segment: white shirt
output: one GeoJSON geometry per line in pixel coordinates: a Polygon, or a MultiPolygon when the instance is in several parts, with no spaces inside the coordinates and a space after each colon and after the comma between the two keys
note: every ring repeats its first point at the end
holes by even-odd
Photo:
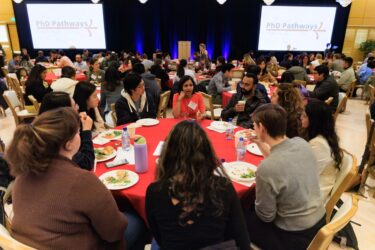
{"type": "Polygon", "coordinates": [[[51,87],[53,91],[60,91],[68,93],[71,97],[73,97],[76,85],[77,85],[78,81],[68,78],[61,78],[59,79],[58,79],[51,84],[51,87]]]}
{"type": "MultiPolygon", "coordinates": [[[[196,81],[194,72],[192,70],[185,68],[184,69],[185,74],[183,75],[187,75],[191,77],[192,77],[193,81],[194,79],[195,84],[197,84],[197,81],[196,81]]],[[[177,73],[174,77],[173,81],[174,83],[178,81],[180,81],[180,79],[177,75],[177,73]]]]}

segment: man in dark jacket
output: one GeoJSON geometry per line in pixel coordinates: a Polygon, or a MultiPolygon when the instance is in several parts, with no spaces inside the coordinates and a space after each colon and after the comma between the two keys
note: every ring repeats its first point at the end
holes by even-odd
{"type": "Polygon", "coordinates": [[[309,97],[316,98],[322,101],[323,101],[327,100],[330,96],[334,98],[331,104],[330,105],[333,112],[335,111],[338,105],[339,86],[334,78],[334,77],[329,75],[329,68],[324,65],[320,65],[315,68],[313,73],[314,77],[315,82],[316,80],[316,85],[313,91],[309,91],[309,97]]]}
{"type": "Polygon", "coordinates": [[[155,75],[152,74],[148,71],[146,71],[145,66],[141,63],[136,63],[133,67],[133,72],[139,74],[142,78],[144,82],[145,86],[145,91],[152,96],[156,107],[158,107],[160,96],[161,91],[161,87],[158,84],[155,78],[155,75]]]}
{"type": "Polygon", "coordinates": [[[256,75],[250,73],[246,73],[243,78],[240,84],[241,86],[241,91],[232,96],[231,100],[221,113],[222,120],[226,120],[229,118],[237,118],[236,124],[245,128],[253,128],[253,122],[250,115],[254,112],[257,107],[266,103],[265,99],[260,91],[256,89],[258,83],[258,79],[256,75]]]}

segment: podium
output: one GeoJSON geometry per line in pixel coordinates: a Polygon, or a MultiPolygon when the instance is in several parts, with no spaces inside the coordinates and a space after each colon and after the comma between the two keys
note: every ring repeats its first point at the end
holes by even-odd
{"type": "Polygon", "coordinates": [[[189,60],[191,51],[191,41],[178,41],[178,58],[179,60],[184,59],[189,60]]]}

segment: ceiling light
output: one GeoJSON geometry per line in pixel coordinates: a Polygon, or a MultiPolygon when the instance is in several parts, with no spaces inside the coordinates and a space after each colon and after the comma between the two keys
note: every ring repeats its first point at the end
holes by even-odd
{"type": "Polygon", "coordinates": [[[140,1],[140,3],[144,4],[148,1],[146,0],[138,0],[140,1]]]}
{"type": "Polygon", "coordinates": [[[217,0],[218,3],[222,5],[227,1],[225,0],[217,0]]]}
{"type": "Polygon", "coordinates": [[[14,0],[14,2],[18,4],[22,2],[24,0],[14,0]]]}
{"type": "Polygon", "coordinates": [[[266,3],[267,5],[271,5],[275,0],[263,0],[265,4],[266,3]]]}
{"type": "Polygon", "coordinates": [[[96,4],[100,2],[100,0],[90,0],[95,4],[96,4]]]}

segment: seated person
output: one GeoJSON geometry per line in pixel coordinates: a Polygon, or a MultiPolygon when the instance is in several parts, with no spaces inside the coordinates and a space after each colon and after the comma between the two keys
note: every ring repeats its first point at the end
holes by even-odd
{"type": "Polygon", "coordinates": [[[263,82],[267,82],[273,84],[277,83],[277,81],[270,72],[267,71],[267,63],[265,58],[263,57],[261,57],[257,59],[256,64],[260,67],[261,71],[260,74],[259,81],[263,82]]]}
{"type": "Polygon", "coordinates": [[[328,201],[330,194],[335,183],[338,172],[343,159],[343,152],[339,146],[339,139],[335,129],[334,120],[330,108],[324,102],[318,101],[311,101],[305,106],[305,111],[301,117],[302,128],[306,130],[306,138],[310,145],[317,160],[321,194],[324,204],[328,201]]]}
{"type": "Polygon", "coordinates": [[[95,85],[88,82],[78,82],[74,92],[73,98],[77,104],[80,112],[85,112],[93,121],[93,125],[92,130],[95,132],[100,132],[106,129],[106,126],[98,108],[99,100],[95,85]]]}
{"type": "Polygon", "coordinates": [[[75,69],[69,66],[66,66],[62,68],[61,73],[62,73],[61,78],[57,79],[56,81],[52,82],[51,87],[53,91],[62,91],[67,93],[71,96],[73,96],[76,86],[78,82],[76,79],[76,73],[75,69]]]}
{"type": "Polygon", "coordinates": [[[294,79],[297,80],[299,80],[309,82],[309,79],[306,72],[305,68],[301,67],[298,60],[294,59],[293,61],[292,59],[292,67],[290,68],[286,71],[283,73],[287,72],[291,72],[294,76],[294,79]]]}
{"type": "Polygon", "coordinates": [[[36,118],[31,125],[19,125],[14,134],[14,138],[9,146],[6,158],[10,165],[11,174],[16,177],[13,189],[12,198],[14,215],[11,226],[12,236],[17,240],[35,249],[76,249],[78,245],[80,249],[125,249],[125,231],[128,225],[127,219],[119,210],[111,193],[93,173],[78,168],[72,159],[79,149],[80,143],[79,131],[80,123],[79,115],[71,108],[66,107],[53,110],[44,113],[36,118]]]}
{"type": "Polygon", "coordinates": [[[61,68],[66,67],[64,66],[69,66],[73,68],[74,68],[74,64],[73,63],[68,56],[66,56],[65,52],[63,50],[59,50],[58,52],[59,56],[59,58],[57,62],[57,66],[61,68]]]}
{"type": "Polygon", "coordinates": [[[35,59],[35,64],[40,63],[48,63],[48,59],[45,55],[44,57],[44,52],[41,50],[40,49],[37,53],[37,57],[35,59]]]}
{"type": "Polygon", "coordinates": [[[8,66],[8,72],[11,73],[16,73],[16,70],[22,66],[20,66],[21,60],[21,55],[19,54],[13,54],[13,59],[9,61],[8,66]]]}
{"type": "MultiPolygon", "coordinates": [[[[258,79],[258,84],[256,85],[256,89],[261,92],[266,102],[267,103],[271,102],[270,101],[266,87],[261,83],[259,81],[261,72],[261,68],[257,65],[251,65],[246,68],[246,72],[249,73],[256,75],[258,79]]],[[[239,83],[237,85],[237,93],[240,92],[241,92],[241,87],[239,83]]]]}
{"type": "Polygon", "coordinates": [[[156,108],[154,102],[151,95],[145,92],[145,86],[141,76],[135,73],[128,73],[125,77],[123,81],[124,89],[121,93],[120,99],[116,102],[115,107],[117,118],[117,126],[122,125],[128,123],[135,122],[139,119],[146,118],[156,118],[156,108]]]}
{"type": "Polygon", "coordinates": [[[102,111],[104,115],[106,121],[109,121],[111,110],[112,112],[111,105],[114,103],[121,97],[121,92],[123,89],[123,85],[121,80],[120,73],[117,69],[112,66],[106,69],[105,74],[105,80],[102,87],[101,86],[100,99],[100,108],[102,111]]]}
{"type": "Polygon", "coordinates": [[[86,61],[83,61],[82,58],[81,54],[76,54],[75,59],[74,66],[77,71],[84,72],[88,71],[88,67],[86,61]]]}
{"type": "Polygon", "coordinates": [[[302,114],[304,109],[304,105],[301,93],[291,84],[285,83],[281,83],[278,87],[276,91],[274,91],[271,97],[271,104],[277,104],[284,108],[287,113],[287,123],[286,136],[290,138],[297,137],[295,136],[300,136],[301,132],[301,123],[300,118],[302,114]]]}
{"type": "Polygon", "coordinates": [[[309,91],[309,97],[314,98],[316,98],[322,101],[323,101],[327,100],[330,96],[334,98],[330,106],[333,113],[336,109],[338,104],[338,99],[339,87],[334,77],[329,75],[329,69],[327,66],[323,65],[318,65],[320,66],[315,67],[314,72],[313,70],[314,80],[317,82],[313,91],[309,91]]]}
{"type": "Polygon", "coordinates": [[[353,62],[353,59],[350,57],[345,57],[343,60],[344,63],[343,64],[344,70],[341,75],[339,81],[338,79],[338,84],[341,90],[345,92],[346,92],[352,82],[356,80],[355,73],[352,66],[353,62]]]}
{"type": "MultiPolygon", "coordinates": [[[[168,136],[160,156],[156,177],[156,181],[149,186],[146,193],[146,212],[151,231],[161,249],[199,249],[233,240],[232,245],[225,249],[233,249],[250,250],[250,243],[240,202],[230,180],[223,173],[222,166],[206,134],[197,122],[187,121],[182,121],[174,127],[168,136]]],[[[211,248],[215,249],[223,249],[225,248],[211,248]]]]}
{"type": "Polygon", "coordinates": [[[195,73],[187,67],[187,61],[185,59],[181,59],[178,66],[177,70],[176,75],[175,75],[173,80],[174,84],[178,82],[183,76],[187,75],[191,77],[196,84],[195,73]]]}
{"type": "Polygon", "coordinates": [[[223,110],[221,114],[221,118],[226,121],[229,118],[236,118],[236,124],[245,128],[253,128],[253,122],[251,118],[251,114],[256,110],[256,108],[267,102],[264,99],[262,94],[255,88],[258,83],[258,79],[256,75],[250,73],[246,73],[243,78],[240,84],[242,90],[232,96],[227,106],[223,110]]]}
{"type": "Polygon", "coordinates": [[[170,87],[168,85],[169,80],[169,76],[166,71],[166,70],[162,68],[162,60],[160,59],[156,59],[154,63],[155,64],[151,66],[150,70],[151,74],[155,75],[157,78],[161,79],[161,85],[162,91],[166,91],[170,90],[170,87]]]}
{"type": "Polygon", "coordinates": [[[222,65],[221,71],[215,74],[214,76],[210,81],[208,87],[208,93],[212,96],[214,105],[215,104],[221,104],[222,102],[222,92],[231,90],[231,87],[228,82],[229,80],[232,76],[234,66],[231,64],[226,64],[222,65]]]}
{"type": "MultiPolygon", "coordinates": [[[[80,168],[88,170],[92,170],[94,164],[95,158],[92,139],[92,133],[91,131],[93,123],[92,119],[84,112],[79,114],[81,123],[80,139],[81,139],[79,151],[74,155],[72,159],[80,168]]],[[[45,95],[41,104],[39,111],[39,115],[47,111],[63,107],[72,107],[78,114],[78,106],[75,102],[74,99],[64,92],[52,92],[45,95]]]]}
{"type": "Polygon", "coordinates": [[[374,60],[367,62],[367,67],[362,68],[362,70],[358,72],[359,80],[360,78],[359,84],[365,84],[368,79],[372,74],[373,76],[373,71],[375,68],[375,60],[374,60]]]}
{"type": "Polygon", "coordinates": [[[32,105],[31,101],[28,98],[29,95],[31,95],[40,103],[45,95],[50,92],[53,91],[45,80],[47,72],[46,68],[43,66],[38,64],[33,67],[27,80],[25,83],[26,86],[25,91],[25,104],[28,105],[32,105]]]}
{"type": "Polygon", "coordinates": [[[254,127],[256,136],[251,136],[250,139],[258,144],[265,157],[258,167],[256,174],[256,190],[255,211],[250,211],[248,222],[248,229],[252,241],[262,249],[306,249],[320,228],[325,225],[325,211],[320,192],[317,162],[310,146],[306,141],[298,137],[290,139],[286,137],[287,114],[283,108],[278,105],[267,104],[258,108],[253,114],[254,127]],[[268,153],[261,148],[265,143],[272,149],[268,153]]]}
{"type": "Polygon", "coordinates": [[[86,73],[87,81],[88,81],[93,84],[100,85],[104,82],[105,78],[105,71],[101,69],[100,68],[100,64],[98,60],[93,58],[92,60],[91,58],[89,69],[86,73]]]}
{"type": "Polygon", "coordinates": [[[186,75],[179,80],[178,87],[178,93],[174,94],[173,99],[173,104],[172,113],[175,118],[181,118],[188,117],[194,119],[201,120],[205,118],[205,109],[203,97],[200,93],[196,92],[196,88],[195,84],[193,80],[190,76],[186,75]]]}

